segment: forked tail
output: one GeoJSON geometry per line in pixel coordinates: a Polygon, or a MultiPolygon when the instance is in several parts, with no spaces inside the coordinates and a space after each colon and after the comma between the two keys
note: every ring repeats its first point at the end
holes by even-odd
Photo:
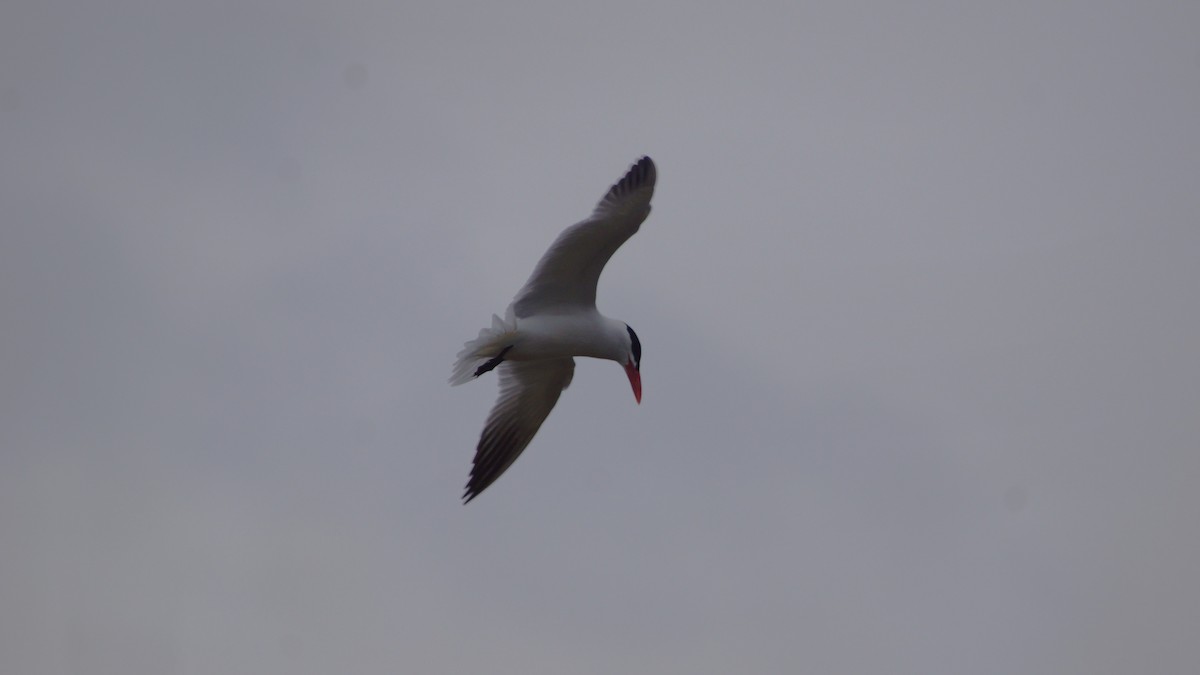
{"type": "Polygon", "coordinates": [[[506,313],[506,317],[502,319],[497,315],[493,315],[491,327],[482,329],[476,339],[465,343],[464,347],[457,355],[449,382],[453,386],[462,384],[475,378],[482,367],[484,372],[491,369],[484,366],[490,365],[494,368],[506,347],[510,346],[517,329],[516,319],[511,305],[506,313]]]}

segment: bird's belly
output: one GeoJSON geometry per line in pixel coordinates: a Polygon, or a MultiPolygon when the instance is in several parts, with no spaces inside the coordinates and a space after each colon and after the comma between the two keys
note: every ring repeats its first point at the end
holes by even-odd
{"type": "Polygon", "coordinates": [[[511,360],[532,360],[580,356],[600,358],[611,358],[602,336],[603,326],[589,317],[547,316],[543,317],[532,317],[518,323],[518,338],[514,343],[514,349],[505,357],[511,360]]]}

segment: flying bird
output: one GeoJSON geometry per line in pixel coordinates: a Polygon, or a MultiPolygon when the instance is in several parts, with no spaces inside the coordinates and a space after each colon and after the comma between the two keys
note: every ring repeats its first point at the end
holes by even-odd
{"type": "Polygon", "coordinates": [[[493,314],[491,327],[484,329],[458,353],[449,384],[460,385],[494,369],[498,372],[500,393],[482,431],[463,498],[467,504],[503,474],[529,444],[563,392],[572,381],[576,356],[613,360],[623,366],[639,405],[642,391],[640,374],[641,346],[637,333],[626,323],[600,315],[595,305],[597,282],[607,261],[639,228],[648,215],[656,180],[656,168],[650,157],[643,157],[605,194],[589,217],[563,231],[540,259],[530,277],[507,309],[503,319],[493,314]]]}

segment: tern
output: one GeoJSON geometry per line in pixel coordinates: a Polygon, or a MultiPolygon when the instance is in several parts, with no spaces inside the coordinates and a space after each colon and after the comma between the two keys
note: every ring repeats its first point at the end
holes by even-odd
{"type": "Polygon", "coordinates": [[[648,215],[656,180],[656,169],[650,157],[643,157],[605,194],[589,217],[563,231],[540,259],[530,277],[506,310],[505,319],[493,314],[492,327],[484,329],[458,353],[449,384],[458,385],[474,379],[494,369],[498,372],[500,394],[488,417],[478,443],[463,501],[469,503],[506,471],[529,444],[573,378],[576,356],[613,360],[623,366],[638,404],[641,399],[641,342],[629,324],[601,315],[595,305],[598,280],[607,261],[639,228],[648,215]]]}

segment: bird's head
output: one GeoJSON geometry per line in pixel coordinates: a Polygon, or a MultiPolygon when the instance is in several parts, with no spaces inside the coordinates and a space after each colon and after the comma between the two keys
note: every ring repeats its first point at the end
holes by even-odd
{"type": "Polygon", "coordinates": [[[640,405],[642,390],[640,372],[640,364],[642,352],[640,341],[635,331],[626,324],[625,326],[628,336],[628,346],[626,360],[624,367],[626,373],[628,377],[636,399],[640,405]]]}

